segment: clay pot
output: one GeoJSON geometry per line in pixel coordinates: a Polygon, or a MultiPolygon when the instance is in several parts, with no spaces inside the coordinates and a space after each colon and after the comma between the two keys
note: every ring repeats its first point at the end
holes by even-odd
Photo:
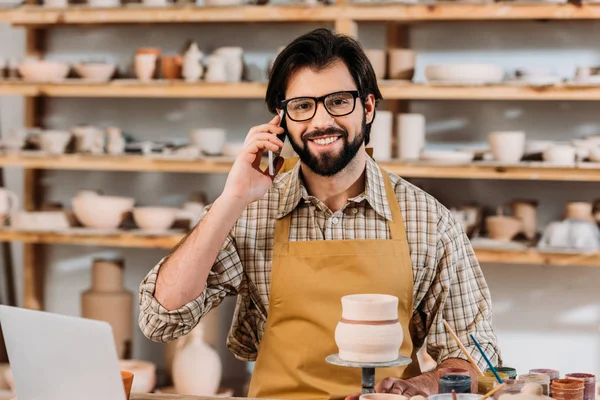
{"type": "Polygon", "coordinates": [[[590,202],[571,202],[566,204],[565,209],[565,219],[576,219],[586,221],[594,221],[593,214],[592,215],[593,204],[590,202]]]}
{"type": "Polygon", "coordinates": [[[160,48],[148,47],[141,47],[143,48],[138,48],[136,52],[136,55],[141,54],[152,54],[156,56],[157,58],[161,56],[161,52],[160,48]]]}
{"type": "Polygon", "coordinates": [[[134,67],[136,76],[139,80],[144,82],[151,81],[154,77],[156,71],[156,67],[158,58],[155,54],[136,54],[134,60],[134,67]]]}
{"type": "Polygon", "coordinates": [[[176,392],[180,394],[202,396],[213,396],[218,392],[222,374],[222,365],[218,354],[214,349],[204,342],[204,325],[201,321],[187,336],[179,340],[172,367],[173,381],[176,392]]]}
{"type": "Polygon", "coordinates": [[[83,317],[107,322],[111,325],[119,358],[129,358],[131,353],[131,344],[133,333],[133,295],[124,288],[123,270],[124,266],[122,260],[97,260],[93,261],[92,272],[92,287],[81,295],[81,312],[83,317]]]}
{"type": "Polygon", "coordinates": [[[136,224],[140,229],[155,231],[167,231],[173,224],[176,217],[177,209],[165,207],[137,207],[133,209],[133,217],[136,224]]]}
{"type": "Polygon", "coordinates": [[[121,375],[124,387],[126,398],[128,400],[130,397],[132,387],[134,376],[131,372],[123,371],[121,371],[121,375]]]}
{"type": "Polygon", "coordinates": [[[509,203],[511,210],[511,215],[521,220],[523,224],[522,231],[525,236],[529,239],[534,239],[537,233],[536,210],[537,206],[537,202],[533,200],[523,200],[519,201],[513,201],[509,203]]]}
{"type": "Polygon", "coordinates": [[[415,65],[416,55],[415,51],[407,49],[390,49],[388,59],[388,73],[389,79],[412,80],[415,72],[415,65]]]}
{"type": "Polygon", "coordinates": [[[386,53],[384,50],[374,49],[369,49],[364,51],[372,66],[375,73],[377,79],[380,80],[385,79],[386,75],[386,53]]]}
{"type": "Polygon", "coordinates": [[[425,144],[425,118],[422,114],[410,113],[405,113],[397,115],[397,155],[400,160],[414,160],[419,159],[420,153],[425,144]]]}
{"type": "Polygon", "coordinates": [[[371,129],[371,139],[370,144],[373,148],[373,158],[378,161],[389,161],[392,157],[392,141],[393,119],[393,113],[389,111],[377,111],[371,129]]]}
{"type": "Polygon", "coordinates": [[[493,132],[488,135],[489,143],[492,155],[496,161],[511,163],[515,163],[521,161],[525,150],[525,133],[521,131],[502,131],[498,132],[493,132]]]}
{"type": "Polygon", "coordinates": [[[100,229],[115,229],[119,227],[128,213],[132,210],[135,201],[134,198],[113,196],[100,196],[89,193],[82,196],[77,196],[72,199],[72,205],[75,215],[81,224],[86,227],[100,229]]]}
{"type": "Polygon", "coordinates": [[[521,220],[511,216],[498,215],[494,216],[490,216],[486,218],[486,228],[490,237],[495,240],[504,241],[509,241],[522,230],[523,224],[521,220]]]}
{"type": "Polygon", "coordinates": [[[179,56],[169,56],[161,58],[161,70],[163,78],[171,80],[177,80],[182,78],[182,73],[183,57],[179,56]]]}
{"type": "Polygon", "coordinates": [[[135,377],[131,389],[131,393],[151,393],[154,389],[156,385],[156,365],[150,362],[138,360],[120,360],[119,363],[121,370],[131,372],[135,377]]]}
{"type": "Polygon", "coordinates": [[[388,362],[398,359],[399,350],[403,340],[403,331],[398,319],[398,297],[380,294],[356,294],[342,297],[342,318],[335,328],[335,340],[339,350],[339,357],[344,360],[354,362],[388,362]]]}

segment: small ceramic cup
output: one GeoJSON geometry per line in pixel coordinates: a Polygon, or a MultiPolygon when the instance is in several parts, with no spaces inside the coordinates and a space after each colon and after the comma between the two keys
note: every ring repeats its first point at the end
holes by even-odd
{"type": "Polygon", "coordinates": [[[386,75],[386,53],[384,50],[376,49],[368,49],[364,52],[371,63],[377,79],[380,80],[385,79],[386,75]]]}
{"type": "Polygon", "coordinates": [[[569,165],[574,164],[577,151],[575,147],[568,145],[555,145],[550,147],[543,152],[543,160],[548,163],[564,165],[569,165]]]}
{"type": "Polygon", "coordinates": [[[388,74],[390,79],[408,80],[412,80],[415,72],[416,52],[409,49],[389,49],[388,64],[388,74]]]}
{"type": "Polygon", "coordinates": [[[500,131],[498,132],[493,132],[488,135],[488,139],[491,151],[493,156],[496,161],[511,163],[519,162],[523,157],[525,150],[525,133],[521,131],[500,131]]]}
{"type": "Polygon", "coordinates": [[[139,80],[144,82],[151,81],[153,78],[155,73],[157,60],[157,56],[154,54],[136,54],[134,62],[134,66],[136,75],[139,80]]]}

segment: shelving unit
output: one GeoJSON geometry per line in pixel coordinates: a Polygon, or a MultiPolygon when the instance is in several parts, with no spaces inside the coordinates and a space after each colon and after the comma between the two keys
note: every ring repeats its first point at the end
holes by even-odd
{"type": "MultiPolygon", "coordinates": [[[[332,24],[338,32],[357,36],[359,21],[387,22],[387,47],[406,47],[406,27],[397,25],[430,21],[588,20],[600,19],[600,3],[579,6],[568,4],[515,4],[507,3],[414,5],[392,4],[354,4],[339,0],[335,5],[325,6],[272,5],[258,6],[220,7],[179,6],[156,8],[131,5],[113,9],[94,9],[84,6],[75,6],[64,9],[47,9],[40,6],[30,5],[0,12],[0,19],[27,30],[27,55],[44,54],[44,31],[55,27],[76,26],[98,27],[117,24],[161,24],[289,22],[323,23],[332,24]]],[[[130,79],[101,84],[78,81],[50,84],[34,84],[0,81],[0,95],[20,95],[26,97],[27,111],[26,126],[40,126],[42,111],[39,99],[46,97],[117,98],[206,98],[263,99],[266,83],[212,84],[157,81],[147,85],[130,79]]],[[[46,169],[61,170],[139,171],[197,173],[227,173],[231,166],[231,160],[223,159],[189,160],[160,159],[138,156],[119,157],[72,155],[49,157],[22,155],[0,155],[0,166],[25,168],[25,210],[36,210],[39,206],[41,188],[40,181],[41,171],[46,169]]],[[[566,85],[547,87],[534,87],[503,85],[463,87],[438,86],[397,81],[381,81],[380,85],[384,98],[388,99],[392,112],[403,112],[408,100],[469,100],[600,101],[600,87],[570,87],[566,85]]],[[[487,164],[447,165],[383,162],[387,170],[409,178],[528,180],[600,182],[600,166],[588,164],[577,167],[553,167],[536,164],[502,165],[487,164]]],[[[63,244],[167,249],[175,245],[183,236],[144,237],[130,233],[107,235],[86,235],[0,231],[0,240],[24,242],[25,307],[43,308],[43,278],[44,266],[39,257],[39,246],[43,244],[63,244]]],[[[600,254],[570,254],[541,252],[534,250],[517,251],[476,249],[478,259],[482,262],[530,264],[600,266],[600,254]]]]}
{"type": "MultiPolygon", "coordinates": [[[[0,95],[12,95],[58,97],[107,98],[213,98],[236,99],[263,99],[266,89],[266,83],[256,82],[230,83],[186,83],[182,81],[157,81],[150,83],[144,83],[134,80],[122,79],[103,84],[89,83],[75,78],[62,83],[40,84],[4,81],[0,81],[0,95]]],[[[379,82],[384,99],[391,100],[493,100],[550,101],[600,101],[600,85],[583,87],[564,85],[538,87],[534,86],[498,85],[472,86],[442,86],[427,84],[416,84],[400,81],[387,80],[379,82]]]]}

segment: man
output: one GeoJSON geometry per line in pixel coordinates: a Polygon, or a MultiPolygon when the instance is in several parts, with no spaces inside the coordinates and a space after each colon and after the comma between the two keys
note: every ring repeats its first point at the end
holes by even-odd
{"type": "MultiPolygon", "coordinates": [[[[295,39],[275,60],[265,98],[270,112],[286,111],[282,122],[278,115],[268,123],[250,129],[242,151],[231,169],[222,193],[209,208],[205,216],[172,253],[150,272],[140,287],[140,327],[149,339],[166,342],[188,333],[209,310],[218,305],[225,296],[239,296],[227,347],[241,360],[256,360],[249,397],[316,399],[340,399],[360,391],[360,370],[327,365],[324,357],[337,351],[333,333],[341,315],[341,296],[357,293],[385,293],[399,297],[399,320],[405,331],[401,354],[415,359],[415,353],[427,340],[427,351],[438,363],[438,368],[453,367],[475,371],[443,326],[442,320],[448,321],[481,369],[486,365],[467,334],[474,334],[493,363],[501,361],[491,325],[491,304],[488,288],[467,237],[450,212],[431,196],[393,174],[382,171],[365,151],[378,100],[382,99],[372,67],[358,43],[352,39],[320,29],[295,39]],[[300,160],[288,171],[274,178],[260,168],[263,151],[279,151],[284,143],[276,136],[285,132],[300,160]]],[[[421,374],[417,360],[408,367],[378,369],[376,392],[401,393],[409,397],[437,392],[437,371],[421,374]]],[[[276,171],[283,167],[283,159],[277,158],[276,171]]]]}

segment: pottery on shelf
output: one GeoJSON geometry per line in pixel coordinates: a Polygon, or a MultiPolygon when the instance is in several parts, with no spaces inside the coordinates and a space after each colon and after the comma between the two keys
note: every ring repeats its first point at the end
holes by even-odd
{"type": "Polygon", "coordinates": [[[98,63],[82,63],[76,64],[73,67],[75,71],[81,78],[96,82],[107,82],[111,79],[114,74],[116,70],[116,64],[98,63]]]}
{"type": "Polygon", "coordinates": [[[12,229],[27,231],[60,231],[68,229],[74,225],[72,215],[64,211],[17,211],[10,214],[10,225],[12,229]]]}
{"type": "Polygon", "coordinates": [[[134,58],[134,68],[137,79],[143,82],[147,82],[151,81],[154,77],[156,69],[158,58],[157,54],[136,54],[134,58]]]}
{"type": "Polygon", "coordinates": [[[533,200],[515,200],[508,203],[511,209],[511,216],[518,218],[522,221],[522,231],[526,238],[531,240],[534,239],[537,233],[537,222],[536,215],[537,201],[533,200]]]}
{"type": "Polygon", "coordinates": [[[135,200],[129,197],[108,196],[96,195],[91,193],[81,196],[77,196],[72,199],[72,205],[75,215],[81,224],[88,228],[105,229],[115,229],[119,227],[128,213],[132,210],[135,200]]]}
{"type": "Polygon", "coordinates": [[[549,163],[563,165],[572,165],[575,161],[577,151],[575,147],[568,145],[553,145],[545,150],[543,153],[543,160],[549,163]]]}
{"type": "Polygon", "coordinates": [[[600,230],[595,222],[587,221],[576,219],[569,219],[562,221],[556,221],[549,224],[544,231],[544,233],[537,247],[544,248],[578,249],[593,250],[600,250],[600,230]]]}
{"type": "Polygon", "coordinates": [[[421,151],[425,145],[425,118],[422,114],[410,113],[397,114],[397,155],[400,160],[415,160],[419,159],[421,151]]]}
{"type": "Polygon", "coordinates": [[[467,204],[450,210],[456,220],[460,223],[468,237],[471,238],[479,234],[483,219],[483,212],[482,207],[474,204],[467,204]]]}
{"type": "Polygon", "coordinates": [[[134,378],[131,390],[132,393],[151,393],[154,389],[156,385],[156,365],[151,362],[139,360],[120,360],[119,363],[120,369],[126,371],[133,373],[134,378]]]}
{"type": "Polygon", "coordinates": [[[565,219],[575,219],[585,221],[594,221],[592,212],[593,208],[593,204],[590,202],[570,202],[565,205],[565,219]]]}
{"type": "Polygon", "coordinates": [[[178,340],[177,348],[174,356],[172,368],[173,381],[176,392],[183,395],[210,396],[214,396],[217,392],[221,382],[222,370],[222,366],[220,358],[217,352],[204,341],[204,323],[200,322],[189,334],[178,340]]]}
{"type": "Polygon", "coordinates": [[[412,80],[415,72],[416,53],[414,50],[406,49],[390,49],[388,57],[388,75],[389,79],[406,80],[412,80]]]}
{"type": "Polygon", "coordinates": [[[18,69],[24,81],[41,83],[48,82],[58,82],[64,80],[67,76],[70,70],[69,64],[63,62],[42,60],[44,61],[32,60],[25,60],[19,65],[18,69]]]}
{"type": "Polygon", "coordinates": [[[523,230],[523,221],[516,217],[503,215],[503,207],[499,206],[497,211],[497,215],[487,217],[485,221],[487,230],[490,238],[499,241],[511,241],[513,237],[523,230]]]}
{"type": "Polygon", "coordinates": [[[137,207],[133,209],[133,217],[136,224],[141,229],[153,231],[166,231],[172,226],[175,221],[178,209],[166,207],[137,207]]]}
{"type": "Polygon", "coordinates": [[[3,220],[8,215],[18,210],[20,203],[19,198],[17,194],[9,190],[4,188],[0,188],[0,219],[3,220]]]}
{"type": "Polygon", "coordinates": [[[42,132],[39,137],[39,142],[41,150],[51,155],[59,155],[64,153],[72,137],[71,133],[67,131],[55,130],[48,130],[42,132]]]}
{"type": "Polygon", "coordinates": [[[389,161],[392,157],[392,141],[393,119],[393,112],[380,110],[375,112],[375,117],[371,127],[371,139],[370,144],[373,148],[373,158],[378,161],[389,161]]]}
{"type": "Polygon", "coordinates": [[[126,146],[125,140],[122,133],[121,129],[115,127],[111,127],[106,130],[107,141],[106,146],[106,151],[108,154],[115,155],[123,154],[126,146]]]}
{"type": "Polygon", "coordinates": [[[177,80],[182,78],[182,72],[183,58],[179,55],[174,56],[168,56],[162,57],[161,62],[161,70],[163,78],[171,80],[177,80]]]}
{"type": "Polygon", "coordinates": [[[208,155],[218,155],[222,153],[223,147],[226,143],[227,133],[225,129],[217,128],[201,128],[192,130],[189,135],[192,144],[200,148],[202,152],[208,155]]]}
{"type": "Polygon", "coordinates": [[[386,79],[386,54],[385,50],[377,49],[365,49],[365,54],[369,60],[375,73],[376,78],[379,80],[386,79]]]}
{"type": "Polygon", "coordinates": [[[403,341],[403,331],[398,319],[398,297],[382,294],[357,294],[342,297],[342,316],[335,329],[335,341],[339,349],[339,357],[343,360],[354,362],[388,362],[398,359],[399,351],[403,341]]]}
{"type": "Polygon", "coordinates": [[[504,78],[504,70],[499,66],[491,64],[443,64],[441,65],[430,65],[425,67],[425,75],[428,81],[444,83],[444,82],[453,83],[475,84],[492,83],[500,83],[504,78]]]}
{"type": "Polygon", "coordinates": [[[228,82],[240,82],[242,79],[244,69],[243,54],[243,49],[240,47],[222,47],[215,50],[213,54],[217,55],[225,59],[225,69],[228,82]]]}
{"type": "Polygon", "coordinates": [[[104,153],[105,141],[105,132],[100,128],[88,125],[79,125],[71,128],[71,132],[75,138],[75,151],[82,153],[100,154],[104,153]]]}
{"type": "Polygon", "coordinates": [[[93,261],[91,288],[81,294],[81,309],[82,317],[108,322],[112,328],[119,358],[129,358],[131,354],[131,344],[133,333],[133,295],[124,288],[124,266],[122,260],[108,260],[98,259],[93,261]]]}
{"type": "Polygon", "coordinates": [[[499,131],[497,132],[493,132],[488,135],[488,139],[493,158],[497,161],[509,163],[516,163],[522,160],[525,150],[525,133],[521,131],[499,131]]]}
{"type": "Polygon", "coordinates": [[[199,81],[203,74],[202,60],[204,56],[200,50],[196,42],[192,42],[183,56],[182,75],[185,81],[190,83],[199,81]]]}
{"type": "Polygon", "coordinates": [[[228,78],[227,73],[227,60],[223,57],[217,54],[213,54],[207,57],[207,70],[205,78],[206,81],[215,83],[222,82],[226,82],[228,78]]]}

